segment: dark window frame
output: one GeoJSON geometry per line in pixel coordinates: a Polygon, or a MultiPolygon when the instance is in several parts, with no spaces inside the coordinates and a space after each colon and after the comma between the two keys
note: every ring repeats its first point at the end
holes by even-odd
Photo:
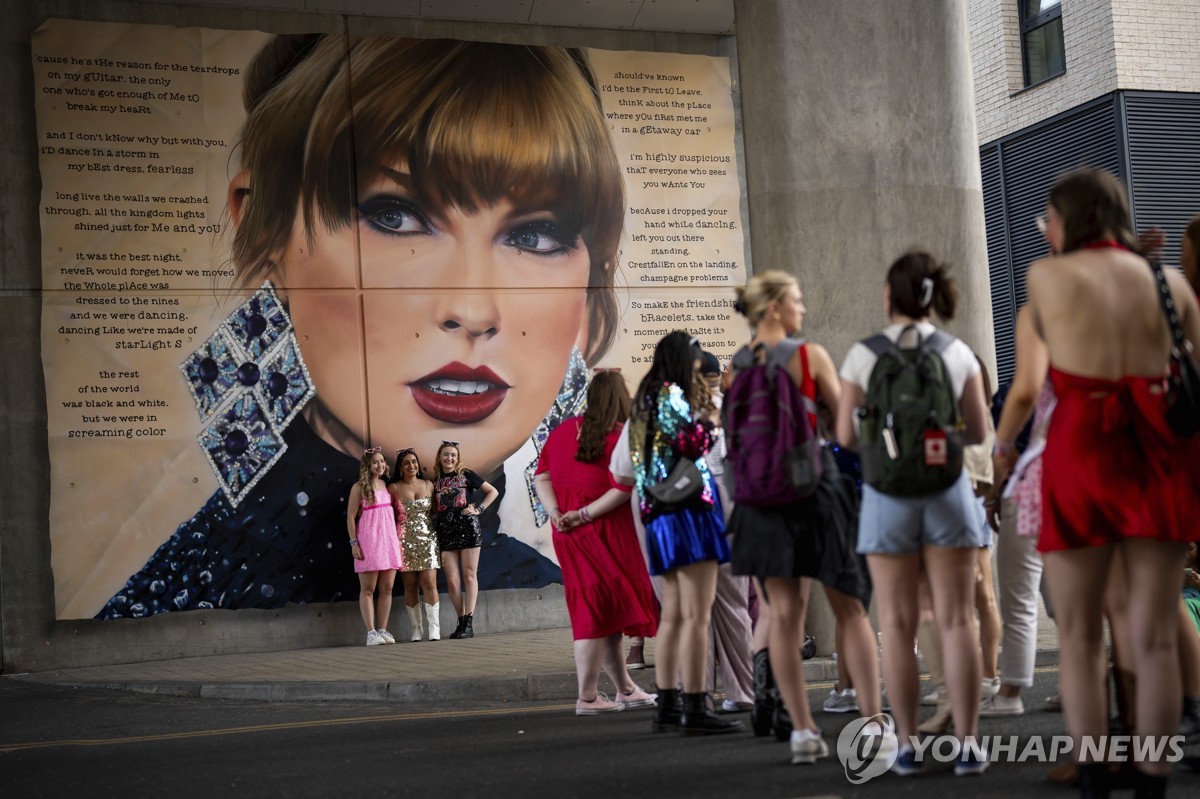
{"type": "Polygon", "coordinates": [[[1062,14],[1062,6],[1061,2],[1046,10],[1042,11],[1025,20],[1025,6],[1031,0],[1017,0],[1017,8],[1020,25],[1020,37],[1022,57],[1023,77],[1024,89],[1047,81],[1066,72],[1065,56],[1062,70],[1051,74],[1035,82],[1031,81],[1029,57],[1026,45],[1027,35],[1057,20],[1061,20],[1062,14]]]}

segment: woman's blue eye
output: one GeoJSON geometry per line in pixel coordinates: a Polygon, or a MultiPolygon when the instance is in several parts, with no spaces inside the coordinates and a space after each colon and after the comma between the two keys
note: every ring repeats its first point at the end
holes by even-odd
{"type": "Polygon", "coordinates": [[[541,220],[525,223],[515,228],[508,234],[505,243],[521,250],[541,255],[555,255],[575,248],[578,235],[569,232],[556,222],[549,220],[541,220]]]}
{"type": "Polygon", "coordinates": [[[371,197],[359,205],[359,212],[372,227],[384,233],[396,235],[429,234],[432,228],[416,206],[405,199],[390,195],[371,197]]]}

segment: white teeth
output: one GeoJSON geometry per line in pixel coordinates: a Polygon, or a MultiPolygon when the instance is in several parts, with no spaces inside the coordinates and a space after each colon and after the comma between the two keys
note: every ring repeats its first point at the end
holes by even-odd
{"type": "Polygon", "coordinates": [[[432,391],[443,394],[464,395],[471,395],[484,393],[492,388],[492,384],[488,382],[466,381],[458,381],[446,379],[432,380],[427,384],[432,391]]]}

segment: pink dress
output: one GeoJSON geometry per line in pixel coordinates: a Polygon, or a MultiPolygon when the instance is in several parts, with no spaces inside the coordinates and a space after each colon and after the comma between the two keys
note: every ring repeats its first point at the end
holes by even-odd
{"type": "Polygon", "coordinates": [[[402,566],[400,542],[396,524],[396,512],[386,489],[377,490],[370,504],[364,496],[356,525],[356,537],[364,557],[362,560],[354,559],[354,569],[356,573],[391,570],[399,570],[402,566]]]}
{"type": "MultiPolygon", "coordinates": [[[[652,638],[657,631],[658,609],[646,565],[638,543],[630,503],[625,503],[614,510],[565,533],[554,529],[552,540],[562,572],[565,598],[575,640],[603,638],[617,633],[652,638]]],[[[619,438],[620,428],[608,434],[603,455],[593,463],[582,463],[575,460],[582,418],[574,417],[564,421],[551,433],[540,455],[536,473],[549,472],[559,507],[564,511],[577,509],[600,497],[613,487],[630,490],[613,482],[608,470],[611,454],[619,438]]]]}

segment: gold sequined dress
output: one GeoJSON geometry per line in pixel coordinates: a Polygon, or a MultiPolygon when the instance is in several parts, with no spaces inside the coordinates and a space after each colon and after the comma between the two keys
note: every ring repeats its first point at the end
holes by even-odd
{"type": "Polygon", "coordinates": [[[409,572],[421,571],[439,568],[439,556],[436,538],[430,523],[431,497],[413,500],[402,500],[405,514],[401,539],[402,559],[402,571],[409,572]]]}

